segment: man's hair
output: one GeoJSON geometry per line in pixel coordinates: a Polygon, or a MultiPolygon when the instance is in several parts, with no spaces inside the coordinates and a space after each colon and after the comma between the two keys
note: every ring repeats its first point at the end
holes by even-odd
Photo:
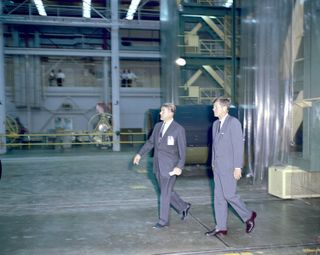
{"type": "Polygon", "coordinates": [[[222,106],[226,106],[228,110],[229,110],[229,109],[231,105],[231,100],[230,98],[222,97],[217,97],[219,98],[215,98],[212,103],[213,104],[217,102],[222,106]]]}
{"type": "Polygon", "coordinates": [[[164,103],[163,105],[162,103],[161,109],[163,107],[168,108],[171,112],[175,113],[176,109],[176,106],[172,103],[164,103]]]}

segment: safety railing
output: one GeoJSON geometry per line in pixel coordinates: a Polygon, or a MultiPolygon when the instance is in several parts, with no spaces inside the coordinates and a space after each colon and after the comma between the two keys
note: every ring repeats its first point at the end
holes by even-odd
{"type": "Polygon", "coordinates": [[[224,89],[222,88],[200,88],[200,96],[199,101],[202,103],[211,103],[213,99],[223,95],[224,93],[224,89]]]}
{"type": "Polygon", "coordinates": [[[95,145],[104,146],[108,145],[110,146],[115,143],[126,144],[141,144],[145,143],[146,136],[146,132],[122,132],[116,135],[120,135],[120,141],[116,142],[112,140],[113,134],[112,132],[107,132],[103,133],[99,132],[87,133],[79,133],[72,131],[65,131],[62,133],[58,133],[34,134],[36,133],[28,134],[0,134],[0,138],[6,137],[6,144],[2,144],[0,139],[0,147],[5,146],[9,148],[14,147],[26,147],[30,148],[34,146],[61,146],[84,145],[95,145]]]}
{"type": "MultiPolygon", "coordinates": [[[[47,16],[58,17],[82,17],[82,6],[80,5],[75,6],[67,5],[45,5],[45,9],[47,16]]],[[[15,4],[7,5],[3,8],[3,15],[26,15],[30,17],[33,16],[39,16],[38,11],[36,7],[33,3],[23,3],[19,4],[15,4]]],[[[111,17],[111,13],[110,9],[102,7],[96,7],[92,6],[91,11],[91,17],[95,18],[99,18],[110,19],[111,17]]]]}
{"type": "Polygon", "coordinates": [[[213,56],[229,56],[231,55],[231,51],[230,47],[226,47],[224,42],[223,40],[215,39],[216,40],[210,39],[199,39],[197,44],[195,45],[189,45],[187,44],[183,45],[179,45],[179,47],[184,48],[185,53],[202,55],[213,56]]]}
{"type": "Polygon", "coordinates": [[[208,6],[226,7],[226,0],[189,0],[188,3],[188,4],[192,4],[208,6]]]}
{"type": "Polygon", "coordinates": [[[224,41],[222,40],[200,39],[200,53],[204,55],[217,56],[226,56],[231,54],[231,52],[230,48],[226,47],[224,47],[224,41]]]}

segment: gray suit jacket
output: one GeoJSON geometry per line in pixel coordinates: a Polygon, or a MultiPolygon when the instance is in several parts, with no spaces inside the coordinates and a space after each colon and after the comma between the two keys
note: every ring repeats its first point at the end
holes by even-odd
{"type": "Polygon", "coordinates": [[[154,148],[153,170],[155,172],[159,171],[162,176],[168,177],[170,172],[176,167],[183,169],[185,163],[186,153],[186,142],[185,129],[181,125],[174,121],[169,125],[169,127],[160,141],[159,140],[160,131],[162,124],[162,122],[157,123],[155,126],[151,136],[140,150],[138,153],[142,156],[149,152],[150,150],[154,148]]]}
{"type": "Polygon", "coordinates": [[[239,120],[232,116],[228,115],[225,120],[225,121],[219,133],[219,127],[220,121],[216,120],[213,124],[212,129],[212,166],[216,170],[221,170],[223,171],[232,170],[232,171],[236,168],[243,168],[244,145],[242,129],[239,120]]]}

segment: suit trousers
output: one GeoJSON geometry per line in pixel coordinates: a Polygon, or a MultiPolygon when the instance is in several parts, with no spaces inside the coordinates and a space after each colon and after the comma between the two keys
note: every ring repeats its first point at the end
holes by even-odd
{"type": "Polygon", "coordinates": [[[168,225],[169,223],[170,205],[180,214],[187,208],[188,204],[180,198],[180,196],[173,190],[176,179],[176,176],[171,176],[165,177],[161,175],[159,171],[158,170],[155,174],[160,188],[160,208],[159,223],[163,225],[168,225]]]}
{"type": "Polygon", "coordinates": [[[236,194],[237,185],[237,181],[233,176],[233,171],[221,171],[214,169],[214,186],[215,184],[214,191],[214,206],[216,222],[216,228],[220,230],[227,230],[228,205],[229,203],[245,223],[251,217],[252,211],[248,210],[246,206],[238,194],[236,194]]]}

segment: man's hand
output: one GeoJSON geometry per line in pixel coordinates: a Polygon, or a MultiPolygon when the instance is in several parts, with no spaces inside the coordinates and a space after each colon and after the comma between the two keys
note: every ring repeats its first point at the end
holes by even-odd
{"type": "Polygon", "coordinates": [[[234,173],[234,178],[238,181],[241,177],[242,173],[241,172],[241,168],[235,168],[234,173]]]}
{"type": "Polygon", "coordinates": [[[133,164],[135,165],[139,165],[139,163],[141,158],[142,157],[138,154],[137,153],[133,160],[133,164]]]}
{"type": "Polygon", "coordinates": [[[181,175],[182,171],[183,170],[177,167],[176,167],[170,172],[169,173],[170,176],[177,175],[177,176],[181,175]]]}

